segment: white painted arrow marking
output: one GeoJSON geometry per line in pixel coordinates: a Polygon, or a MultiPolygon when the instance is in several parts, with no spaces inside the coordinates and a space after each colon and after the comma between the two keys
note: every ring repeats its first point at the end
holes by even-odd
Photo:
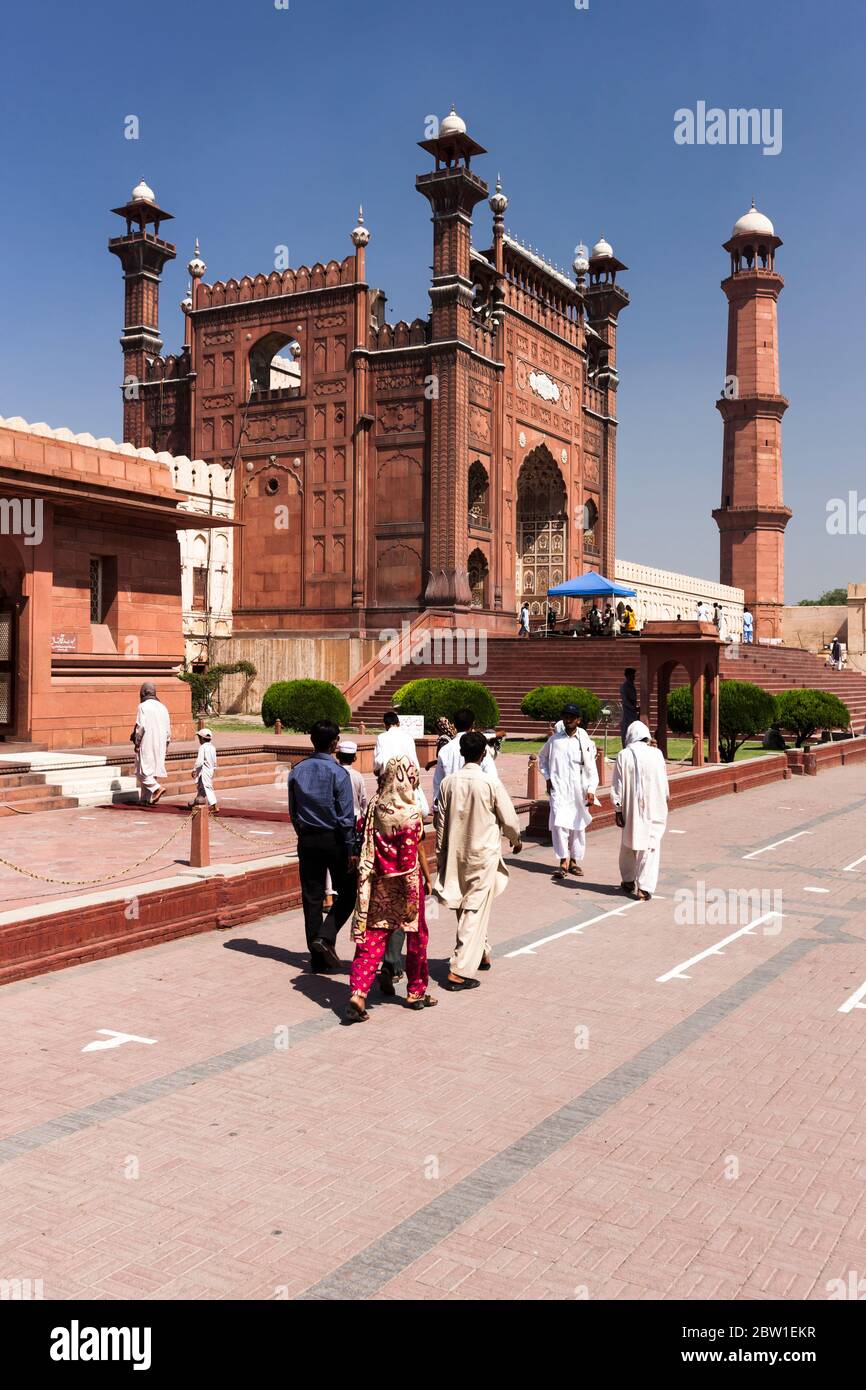
{"type": "Polygon", "coordinates": [[[866,1009],[866,1004],[860,1002],[866,995],[866,981],[855,992],[838,1010],[838,1012],[847,1013],[857,1009],[866,1009]]]}
{"type": "Polygon", "coordinates": [[[784,914],[774,911],[765,914],[725,938],[709,948],[676,966],[671,970],[657,978],[656,982],[663,983],[675,978],[682,979],[690,979],[682,972],[711,955],[719,955],[723,953],[723,948],[741,936],[754,933],[755,928],[771,918],[781,918],[784,914]]]}
{"type": "Polygon", "coordinates": [[[124,1033],[109,1029],[98,1029],[97,1032],[104,1035],[106,1040],[98,1040],[90,1043],[81,1049],[82,1052],[90,1052],[98,1050],[105,1050],[118,1047],[128,1042],[136,1042],[147,1045],[154,1045],[159,1040],[124,1033]]]}

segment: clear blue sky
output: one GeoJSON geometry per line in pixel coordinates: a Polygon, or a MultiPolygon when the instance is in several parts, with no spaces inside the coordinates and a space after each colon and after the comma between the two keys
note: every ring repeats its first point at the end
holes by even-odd
{"type": "MultiPolygon", "coordinates": [[[[417,146],[427,113],[445,114],[453,101],[489,154],[478,167],[492,181],[501,168],[511,230],[560,264],[570,265],[576,241],[606,235],[630,270],[623,280],[633,299],[621,320],[618,553],[623,557],[716,578],[719,540],[709,513],[720,497],[721,421],[713,406],[724,374],[725,300],[718,286],[728,263],[720,245],[753,196],[785,241],[777,262],[788,283],[780,301],[783,389],[792,402],[784,423],[785,495],[794,513],[787,540],[787,601],[866,576],[865,539],[827,536],[827,499],[866,489],[864,466],[864,11],[860,0],[785,0],[784,5],[706,0],[591,0],[588,12],[565,0],[440,0],[430,5],[397,0],[292,0],[284,12],[268,0],[151,0],[146,4],[48,2],[7,8],[3,20],[3,196],[0,208],[0,413],[120,437],[122,286],[119,264],[104,249],[119,205],[142,175],[176,219],[167,229],[180,254],[164,276],[161,319],[167,352],[179,348],[186,261],[199,234],[210,280],[272,269],[275,244],[288,244],[292,264],[345,255],[360,200],[373,235],[367,261],[372,281],[387,290],[392,318],[426,315],[431,236],[427,206],[414,190],[414,175],[429,163],[417,146]],[[783,150],[773,158],[756,147],[676,146],[673,112],[701,100],[710,106],[783,108],[783,150]],[[140,117],[140,140],[124,139],[124,117],[140,117]]],[[[487,242],[490,215],[481,207],[475,244],[487,242]]]]}

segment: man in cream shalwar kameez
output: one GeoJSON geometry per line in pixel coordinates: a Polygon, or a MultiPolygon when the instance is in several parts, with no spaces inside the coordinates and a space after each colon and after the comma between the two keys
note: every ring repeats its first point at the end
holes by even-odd
{"type": "Polygon", "coordinates": [[[457,912],[457,940],[448,975],[442,986],[453,991],[478,987],[479,981],[473,977],[489,953],[488,930],[493,901],[507,886],[508,872],[501,855],[501,838],[505,834],[516,853],[523,847],[516,811],[500,780],[486,776],[480,765],[488,747],[484,735],[474,731],[463,735],[461,741],[465,765],[442,781],[435,807],[438,873],[433,892],[437,899],[457,912]]]}
{"type": "Polygon", "coordinates": [[[549,826],[552,836],[554,853],[559,862],[553,878],[561,880],[567,871],[581,877],[579,865],[585,856],[587,826],[592,822],[589,808],[598,785],[597,750],[585,729],[580,726],[580,713],[576,706],[568,705],[562,712],[563,728],[550,737],[539,755],[539,770],[546,781],[550,802],[549,826]]]}
{"type": "Polygon", "coordinates": [[[171,740],[171,728],[168,708],[157,699],[155,686],[149,682],[142,685],[132,738],[136,753],[136,776],[143,793],[143,804],[155,804],[164,793],[157,779],[166,777],[165,756],[171,740]]]}
{"type": "Polygon", "coordinates": [[[669,788],[664,758],[660,750],[650,746],[650,729],[640,721],[634,721],[627,730],[626,745],[617,756],[612,781],[612,800],[617,813],[617,823],[622,829],[620,869],[623,890],[642,900],[648,900],[656,890],[659,872],[661,840],[667,824],[669,788]]]}

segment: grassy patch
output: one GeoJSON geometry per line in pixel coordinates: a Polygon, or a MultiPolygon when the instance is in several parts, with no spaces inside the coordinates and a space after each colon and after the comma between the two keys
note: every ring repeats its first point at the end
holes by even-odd
{"type": "MultiPolygon", "coordinates": [[[[511,738],[503,741],[502,752],[528,756],[532,754],[538,754],[544,745],[540,740],[511,738]]],[[[668,758],[672,761],[684,761],[691,756],[692,743],[690,739],[678,737],[668,737],[668,758]]],[[[764,750],[757,741],[749,741],[737,751],[735,761],[739,761],[768,755],[769,750],[764,750]]],[[[620,737],[608,737],[607,754],[609,758],[614,758],[621,748],[620,737]]],[[[603,737],[599,737],[596,741],[598,747],[604,747],[603,737]]],[[[705,743],[705,755],[708,747],[705,743]]]]}

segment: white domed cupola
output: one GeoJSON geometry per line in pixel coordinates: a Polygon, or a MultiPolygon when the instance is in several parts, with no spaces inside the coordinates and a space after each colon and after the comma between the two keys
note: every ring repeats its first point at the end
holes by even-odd
{"type": "Polygon", "coordinates": [[[764,214],[757,209],[753,199],[751,208],[736,221],[730,239],[723,246],[731,254],[731,274],[735,275],[754,270],[774,271],[775,250],[783,244],[776,234],[773,222],[764,214]]]}

